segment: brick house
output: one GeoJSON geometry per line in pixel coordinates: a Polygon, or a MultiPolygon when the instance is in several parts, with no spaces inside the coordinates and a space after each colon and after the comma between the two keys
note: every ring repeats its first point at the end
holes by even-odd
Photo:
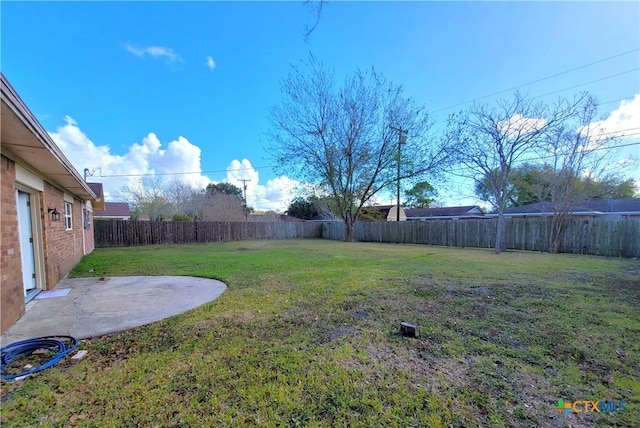
{"type": "Polygon", "coordinates": [[[0,209],[0,332],[4,332],[24,314],[25,304],[42,290],[50,289],[76,265],[84,254],[90,253],[94,249],[92,218],[93,202],[97,196],[74,168],[6,79],[0,72],[1,94],[0,170],[1,174],[0,209]]]}

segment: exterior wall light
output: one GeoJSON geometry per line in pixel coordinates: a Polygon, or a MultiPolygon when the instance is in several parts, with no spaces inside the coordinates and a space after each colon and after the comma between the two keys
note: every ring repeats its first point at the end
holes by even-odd
{"type": "Polygon", "coordinates": [[[52,221],[60,221],[60,212],[55,208],[48,208],[48,212],[52,221]]]}

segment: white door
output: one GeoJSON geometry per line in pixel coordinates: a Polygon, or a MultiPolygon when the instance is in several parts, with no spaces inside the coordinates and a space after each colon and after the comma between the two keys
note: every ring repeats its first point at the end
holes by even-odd
{"type": "Polygon", "coordinates": [[[35,263],[32,222],[30,200],[30,196],[28,193],[17,191],[17,206],[18,224],[20,245],[23,279],[24,292],[26,297],[37,288],[35,270],[35,263]]]}

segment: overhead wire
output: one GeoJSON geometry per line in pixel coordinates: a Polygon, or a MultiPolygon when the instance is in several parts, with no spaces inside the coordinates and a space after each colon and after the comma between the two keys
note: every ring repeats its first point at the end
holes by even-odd
{"type": "Polygon", "coordinates": [[[435,113],[464,105],[505,93],[527,86],[547,80],[566,74],[604,62],[627,55],[634,52],[640,51],[640,47],[639,47],[615,55],[582,65],[541,78],[532,81],[517,85],[513,87],[482,96],[463,102],[454,104],[447,107],[441,108],[434,111],[431,113],[435,113]]]}
{"type": "MultiPolygon", "coordinates": [[[[431,112],[432,114],[446,110],[505,93],[527,86],[554,78],[563,75],[633,53],[640,51],[640,48],[635,48],[611,56],[556,73],[499,91],[446,107],[435,110],[431,112]]],[[[276,165],[266,165],[247,168],[237,168],[229,169],[176,172],[154,173],[126,174],[100,174],[100,178],[137,177],[170,176],[177,175],[206,174],[271,169],[276,165]]],[[[613,78],[636,71],[640,70],[640,66],[632,69],[611,75],[580,84],[556,90],[545,94],[532,97],[532,99],[539,98],[551,95],[613,78]]],[[[596,104],[599,106],[626,100],[631,97],[621,99],[608,101],[596,104]]],[[[623,137],[637,135],[635,134],[630,134],[623,137]]],[[[615,131],[616,134],[623,131],[615,131]]],[[[440,123],[439,121],[434,123],[440,123]]]]}

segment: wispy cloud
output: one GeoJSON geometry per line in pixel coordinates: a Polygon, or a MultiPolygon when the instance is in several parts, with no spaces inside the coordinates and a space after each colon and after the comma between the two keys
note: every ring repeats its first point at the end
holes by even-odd
{"type": "Polygon", "coordinates": [[[207,56],[206,59],[206,65],[209,69],[213,71],[215,69],[216,65],[212,56],[207,56]]]}
{"type": "Polygon", "coordinates": [[[182,57],[176,53],[173,49],[165,47],[159,46],[153,46],[143,47],[135,46],[129,43],[126,43],[125,47],[127,51],[139,57],[143,57],[147,55],[156,58],[164,58],[168,64],[179,62],[183,61],[182,57]]]}

